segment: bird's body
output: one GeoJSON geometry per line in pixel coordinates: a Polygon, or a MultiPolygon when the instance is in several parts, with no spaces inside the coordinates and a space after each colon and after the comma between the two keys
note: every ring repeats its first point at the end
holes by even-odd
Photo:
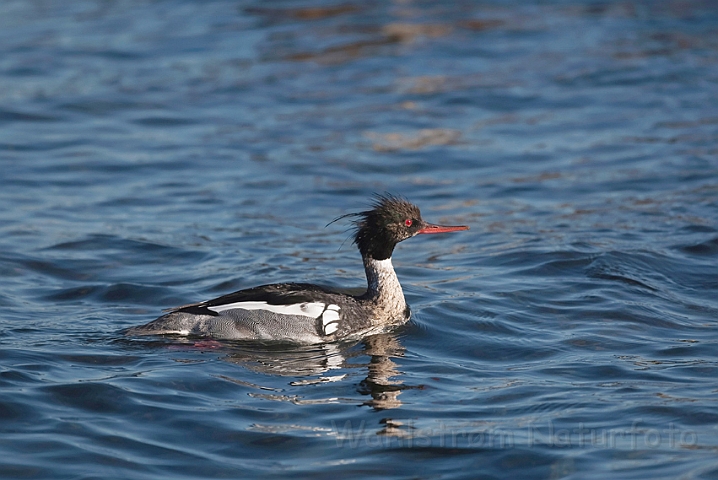
{"type": "Polygon", "coordinates": [[[355,296],[340,293],[318,285],[299,283],[270,284],[242,290],[211,300],[179,307],[145,325],[128,329],[129,335],[169,334],[192,335],[223,339],[269,341],[284,341],[309,344],[356,339],[369,335],[386,331],[409,320],[411,311],[405,301],[402,289],[391,262],[391,255],[396,244],[417,234],[446,232],[469,229],[465,226],[449,227],[428,224],[422,220],[418,208],[406,201],[392,196],[380,196],[372,210],[344,216],[354,216],[356,229],[355,240],[363,258],[368,284],[366,294],[355,296]]]}

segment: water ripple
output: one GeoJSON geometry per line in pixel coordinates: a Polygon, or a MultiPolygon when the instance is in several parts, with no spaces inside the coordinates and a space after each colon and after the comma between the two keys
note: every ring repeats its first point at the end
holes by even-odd
{"type": "Polygon", "coordinates": [[[46,2],[0,1],[0,149],[3,153],[0,202],[0,476],[10,478],[408,478],[712,478],[717,475],[715,409],[718,171],[716,167],[718,49],[716,8],[701,0],[656,2],[649,7],[632,2],[364,3],[265,4],[257,2],[46,2]],[[361,290],[365,281],[361,261],[341,225],[324,226],[341,214],[364,209],[373,191],[403,194],[420,206],[427,221],[472,226],[461,234],[412,239],[398,246],[392,259],[413,312],[412,322],[394,332],[353,343],[316,346],[262,345],[194,338],[127,338],[122,329],[150,321],[166,308],[269,282],[306,281],[361,290]]]}

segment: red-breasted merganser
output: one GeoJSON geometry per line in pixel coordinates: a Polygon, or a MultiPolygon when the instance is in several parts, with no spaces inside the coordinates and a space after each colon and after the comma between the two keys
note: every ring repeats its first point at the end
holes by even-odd
{"type": "Polygon", "coordinates": [[[391,262],[391,256],[397,243],[419,234],[433,234],[466,230],[469,226],[446,226],[429,224],[422,219],[418,207],[403,199],[388,194],[377,196],[371,210],[344,215],[334,221],[351,216],[355,229],[354,242],[362,256],[368,283],[367,291],[363,295],[355,296],[339,293],[318,285],[299,283],[271,284],[238,291],[215,299],[179,307],[145,325],[132,328],[127,331],[128,335],[169,334],[192,335],[222,339],[266,341],[280,341],[309,344],[355,339],[389,330],[408,321],[411,314],[391,262]]]}

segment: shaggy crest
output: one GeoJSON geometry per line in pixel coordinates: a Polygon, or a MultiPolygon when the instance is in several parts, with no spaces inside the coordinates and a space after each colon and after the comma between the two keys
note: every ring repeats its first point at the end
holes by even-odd
{"type": "Polygon", "coordinates": [[[363,256],[379,260],[390,258],[397,243],[416,235],[424,224],[419,208],[400,197],[385,193],[384,195],[374,194],[375,199],[370,210],[342,215],[336,219],[332,223],[344,218],[351,218],[355,229],[354,241],[363,256]]]}

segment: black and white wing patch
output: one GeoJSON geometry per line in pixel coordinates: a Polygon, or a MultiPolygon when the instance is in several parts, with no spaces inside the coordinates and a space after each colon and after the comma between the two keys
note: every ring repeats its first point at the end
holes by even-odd
{"type": "Polygon", "coordinates": [[[335,304],[329,304],[318,319],[321,324],[321,330],[324,335],[330,335],[337,331],[339,326],[340,316],[340,307],[335,304]]]}
{"type": "Polygon", "coordinates": [[[302,324],[301,317],[305,317],[309,325],[314,325],[318,334],[324,336],[332,335],[338,330],[341,317],[339,305],[332,303],[329,297],[335,293],[321,287],[307,284],[272,284],[239,291],[211,300],[183,306],[170,311],[215,316],[221,315],[225,312],[238,309],[248,311],[254,311],[258,315],[267,312],[274,315],[293,317],[302,324]]]}
{"type": "Polygon", "coordinates": [[[330,335],[338,330],[340,318],[340,307],[335,304],[327,304],[320,302],[305,302],[294,304],[275,305],[262,301],[246,301],[206,307],[208,309],[218,314],[228,310],[238,309],[251,311],[258,310],[269,312],[280,315],[307,317],[316,320],[317,324],[317,331],[326,336],[330,335]]]}

